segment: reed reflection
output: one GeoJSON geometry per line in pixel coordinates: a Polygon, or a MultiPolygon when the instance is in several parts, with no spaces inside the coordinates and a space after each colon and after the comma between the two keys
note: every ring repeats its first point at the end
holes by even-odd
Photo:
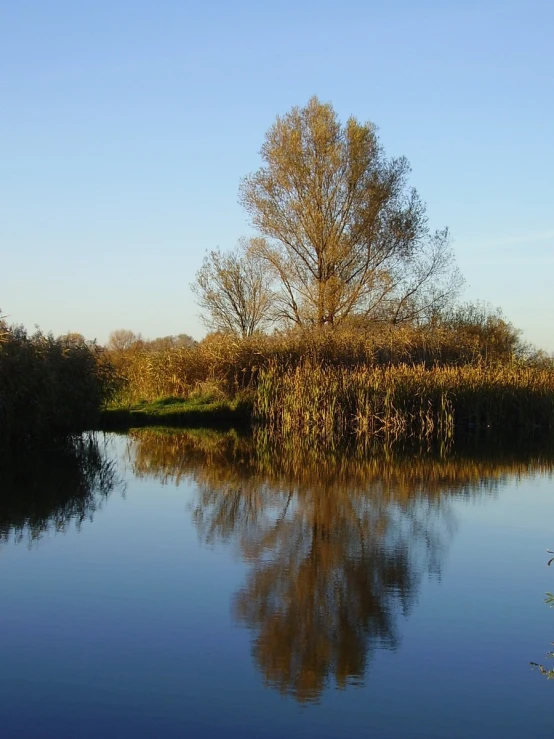
{"type": "Polygon", "coordinates": [[[0,542],[9,540],[35,542],[48,531],[64,532],[72,522],[78,527],[86,520],[91,520],[94,514],[115,488],[123,489],[123,484],[117,475],[115,465],[95,435],[87,434],[65,440],[62,447],[48,452],[27,453],[3,465],[0,474],[0,542]]]}
{"type": "Polygon", "coordinates": [[[415,457],[382,447],[380,453],[324,456],[295,447],[276,451],[261,437],[252,442],[234,434],[142,431],[134,432],[134,467],[137,475],[152,475],[164,481],[193,477],[199,487],[192,514],[201,537],[207,542],[229,541],[235,543],[250,566],[245,585],[234,597],[233,612],[237,622],[253,630],[253,654],[266,683],[302,701],[315,701],[333,680],[339,687],[362,682],[371,656],[377,648],[395,649],[400,640],[402,618],[408,615],[417,599],[419,585],[425,576],[440,576],[441,563],[456,525],[449,502],[454,495],[473,496],[494,494],[500,482],[513,475],[524,476],[540,469],[552,471],[551,457],[543,455],[480,457],[450,452],[440,458],[421,452],[415,457]]]}

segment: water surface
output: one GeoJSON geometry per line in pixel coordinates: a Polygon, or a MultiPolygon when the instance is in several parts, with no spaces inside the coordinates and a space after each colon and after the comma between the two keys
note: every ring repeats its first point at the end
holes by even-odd
{"type": "Polygon", "coordinates": [[[547,737],[554,733],[553,684],[529,664],[544,661],[554,635],[554,613],[544,602],[545,591],[554,590],[554,573],[546,565],[546,547],[554,545],[552,455],[534,450],[446,450],[438,457],[422,449],[410,456],[394,450],[336,457],[253,443],[234,434],[144,430],[101,438],[71,453],[43,455],[2,478],[0,502],[0,563],[1,621],[0,724],[2,737],[370,737],[547,737]]]}

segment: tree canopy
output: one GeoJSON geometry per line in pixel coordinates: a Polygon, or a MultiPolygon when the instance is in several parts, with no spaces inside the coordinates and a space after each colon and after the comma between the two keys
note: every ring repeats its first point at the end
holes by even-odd
{"type": "Polygon", "coordinates": [[[417,319],[444,306],[461,286],[461,278],[455,267],[447,229],[431,232],[424,206],[415,189],[408,187],[409,164],[405,158],[386,158],[373,124],[360,122],[351,117],[342,127],[332,106],[313,97],[304,108],[295,107],[276,121],[267,133],[261,152],[263,166],[241,182],[240,199],[262,237],[256,241],[254,248],[257,259],[274,278],[278,287],[273,296],[276,317],[299,325],[337,325],[354,316],[398,322],[417,319]]]}

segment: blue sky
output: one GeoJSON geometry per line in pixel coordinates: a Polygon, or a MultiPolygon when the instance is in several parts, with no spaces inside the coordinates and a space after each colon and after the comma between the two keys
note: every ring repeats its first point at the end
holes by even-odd
{"type": "Polygon", "coordinates": [[[119,0],[0,0],[0,308],[12,321],[58,333],[75,330],[104,342],[112,329],[129,328],[150,337],[184,332],[200,338],[204,332],[189,286],[206,250],[230,247],[251,229],[237,199],[240,178],[260,166],[259,149],[275,117],[315,95],[332,103],[343,121],[350,115],[376,123],[388,155],[406,155],[412,165],[412,182],[427,203],[431,225],[450,228],[459,265],[467,281],[464,299],[488,301],[524,331],[526,339],[554,352],[554,44],[554,4],[548,0],[525,3],[495,0],[452,2],[291,2],[207,2],[119,0]]]}

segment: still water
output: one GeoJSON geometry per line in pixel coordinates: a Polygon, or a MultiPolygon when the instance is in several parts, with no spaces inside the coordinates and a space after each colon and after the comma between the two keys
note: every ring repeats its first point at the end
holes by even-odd
{"type": "Polygon", "coordinates": [[[554,684],[529,663],[549,664],[547,654],[554,639],[554,612],[544,602],[546,591],[554,591],[554,571],[546,566],[548,546],[554,546],[554,455],[534,450],[444,450],[438,457],[422,449],[410,456],[389,450],[347,458],[307,454],[227,434],[141,430],[125,435],[85,437],[72,454],[49,454],[26,462],[0,479],[0,737],[275,737],[378,737],[382,739],[412,737],[551,737],[554,733],[554,684]]]}

